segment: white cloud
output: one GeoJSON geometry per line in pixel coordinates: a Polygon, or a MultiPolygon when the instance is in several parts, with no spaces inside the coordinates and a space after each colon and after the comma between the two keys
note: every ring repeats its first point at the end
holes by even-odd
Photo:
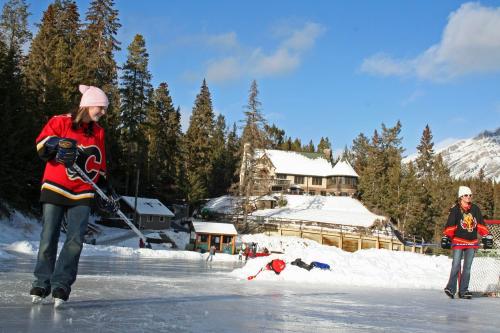
{"type": "Polygon", "coordinates": [[[447,25],[443,32],[441,40],[438,44],[431,46],[413,59],[399,59],[381,54],[377,54],[364,60],[361,66],[361,71],[371,74],[387,76],[398,76],[413,75],[421,79],[437,81],[446,81],[459,76],[476,73],[488,73],[500,71],[500,7],[493,8],[483,6],[478,3],[465,3],[458,10],[450,14],[447,25]]]}
{"type": "Polygon", "coordinates": [[[238,59],[234,57],[229,57],[223,59],[211,61],[208,66],[206,70],[206,77],[208,81],[213,82],[217,82],[228,81],[236,79],[242,76],[242,68],[240,63],[238,59]]]}
{"type": "Polygon", "coordinates": [[[238,46],[237,36],[235,32],[228,32],[230,33],[226,33],[217,35],[210,35],[205,37],[205,41],[208,45],[217,47],[221,47],[230,49],[233,48],[237,48],[238,46]]]}
{"type": "Polygon", "coordinates": [[[214,43],[234,46],[232,49],[232,54],[226,55],[222,58],[213,59],[207,62],[206,74],[204,75],[212,82],[221,82],[234,80],[245,76],[252,77],[261,77],[285,74],[291,72],[300,66],[305,52],[314,47],[317,40],[325,30],[321,25],[313,22],[310,22],[297,29],[289,29],[286,35],[275,50],[270,52],[265,52],[261,47],[249,48],[243,48],[239,44],[235,33],[224,34],[207,39],[214,43]]]}
{"type": "Polygon", "coordinates": [[[393,58],[388,55],[382,53],[378,53],[368,58],[363,60],[361,67],[361,71],[366,73],[384,76],[401,76],[410,75],[412,66],[410,60],[398,60],[393,58]]]}

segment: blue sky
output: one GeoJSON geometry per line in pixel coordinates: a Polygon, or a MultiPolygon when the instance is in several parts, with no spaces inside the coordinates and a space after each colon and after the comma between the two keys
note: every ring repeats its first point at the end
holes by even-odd
{"type": "MultiPolygon", "coordinates": [[[[299,137],[306,144],[311,138],[316,145],[322,136],[331,138],[334,150],[340,150],[362,132],[369,136],[384,123],[389,127],[401,120],[403,143],[407,155],[414,152],[426,124],[430,125],[436,144],[474,136],[484,130],[493,130],[500,126],[500,1],[465,2],[453,0],[377,1],[212,1],[135,1],[115,0],[122,26],[118,35],[123,49],[115,55],[120,66],[126,60],[126,49],[136,33],[144,35],[150,58],[150,70],[155,88],[161,82],[167,82],[175,105],[180,105],[183,116],[183,125],[187,126],[196,95],[199,91],[202,80],[206,78],[212,97],[215,112],[223,114],[228,124],[241,123],[251,81],[257,79],[263,112],[268,121],[285,130],[288,136],[299,137]]],[[[29,1],[32,24],[39,22],[43,12],[51,1],[29,1]]],[[[83,20],[89,1],[77,1],[83,20]]]]}

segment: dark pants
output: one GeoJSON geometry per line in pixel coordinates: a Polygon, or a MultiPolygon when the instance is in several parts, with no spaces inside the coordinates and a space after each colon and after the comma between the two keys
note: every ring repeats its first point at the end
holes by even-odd
{"type": "Polygon", "coordinates": [[[457,289],[457,278],[461,268],[461,261],[463,256],[464,262],[463,267],[461,275],[460,280],[459,294],[463,294],[466,290],[467,292],[469,284],[472,264],[476,249],[468,248],[470,249],[457,249],[453,250],[453,257],[452,266],[448,283],[446,287],[453,293],[455,293],[457,289]]]}
{"type": "Polygon", "coordinates": [[[68,207],[45,203],[43,205],[42,229],[39,249],[36,266],[34,272],[35,280],[32,284],[33,287],[40,287],[48,289],[63,288],[69,294],[71,290],[71,285],[75,282],[77,274],[80,255],[82,250],[84,237],[87,227],[91,207],[84,205],[68,207]],[[58,243],[62,221],[65,213],[66,214],[67,224],[67,229],[66,240],[56,261],[58,243]]]}

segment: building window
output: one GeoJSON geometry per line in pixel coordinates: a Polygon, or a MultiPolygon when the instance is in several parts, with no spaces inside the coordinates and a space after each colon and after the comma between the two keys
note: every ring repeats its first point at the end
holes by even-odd
{"type": "Polygon", "coordinates": [[[164,222],[165,221],[165,217],[163,216],[159,216],[159,220],[160,222],[164,222]]]}
{"type": "Polygon", "coordinates": [[[326,196],[327,192],[326,194],[326,191],[321,191],[321,196],[326,196]]]}
{"type": "Polygon", "coordinates": [[[312,185],[322,185],[322,180],[324,179],[321,177],[312,177],[312,185]]]}
{"type": "Polygon", "coordinates": [[[297,184],[304,184],[304,176],[294,176],[294,183],[297,184]]]}
{"type": "Polygon", "coordinates": [[[228,243],[232,243],[232,238],[234,237],[230,236],[223,236],[223,243],[227,244],[228,243]]]}
{"type": "Polygon", "coordinates": [[[153,216],[152,215],[148,215],[147,220],[148,222],[152,222],[153,220],[153,216]]]}
{"type": "Polygon", "coordinates": [[[314,191],[309,191],[309,195],[315,195],[316,192],[314,191]]]}
{"type": "Polygon", "coordinates": [[[198,235],[198,237],[199,241],[204,243],[207,242],[208,242],[208,235],[206,234],[200,234],[202,235],[198,235]]]}
{"type": "Polygon", "coordinates": [[[287,177],[287,175],[285,174],[276,174],[276,178],[279,179],[286,179],[287,177]]]}

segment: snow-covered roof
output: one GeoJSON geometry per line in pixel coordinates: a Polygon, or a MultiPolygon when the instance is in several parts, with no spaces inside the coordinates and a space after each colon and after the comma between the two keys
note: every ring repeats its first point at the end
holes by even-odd
{"type": "Polygon", "coordinates": [[[266,154],[275,168],[275,173],[284,174],[298,175],[315,176],[326,177],[333,174],[333,166],[327,159],[319,154],[316,158],[309,157],[304,154],[292,151],[270,150],[257,150],[255,155],[259,158],[266,154]]]}
{"type": "Polygon", "coordinates": [[[336,164],[333,169],[333,176],[346,176],[359,177],[355,170],[352,167],[349,162],[348,162],[344,160],[339,160],[336,164]]]}
{"type": "MultiPolygon", "coordinates": [[[[153,215],[158,215],[165,216],[174,217],[174,214],[165,206],[157,199],[150,198],[146,198],[138,197],[137,200],[137,212],[142,215],[144,214],[153,215]]],[[[135,204],[135,197],[125,196],[120,197],[129,207],[133,209],[135,204]]]]}
{"type": "Polygon", "coordinates": [[[284,195],[287,202],[286,206],[271,209],[257,210],[252,213],[253,216],[259,216],[271,218],[280,218],[298,220],[319,222],[355,226],[370,227],[378,220],[384,220],[387,218],[371,213],[359,200],[344,196],[319,196],[297,195],[284,195]]]}
{"type": "Polygon", "coordinates": [[[227,223],[207,222],[197,221],[193,221],[192,223],[195,232],[198,233],[222,234],[225,235],[236,235],[238,234],[233,224],[227,223]]]}

